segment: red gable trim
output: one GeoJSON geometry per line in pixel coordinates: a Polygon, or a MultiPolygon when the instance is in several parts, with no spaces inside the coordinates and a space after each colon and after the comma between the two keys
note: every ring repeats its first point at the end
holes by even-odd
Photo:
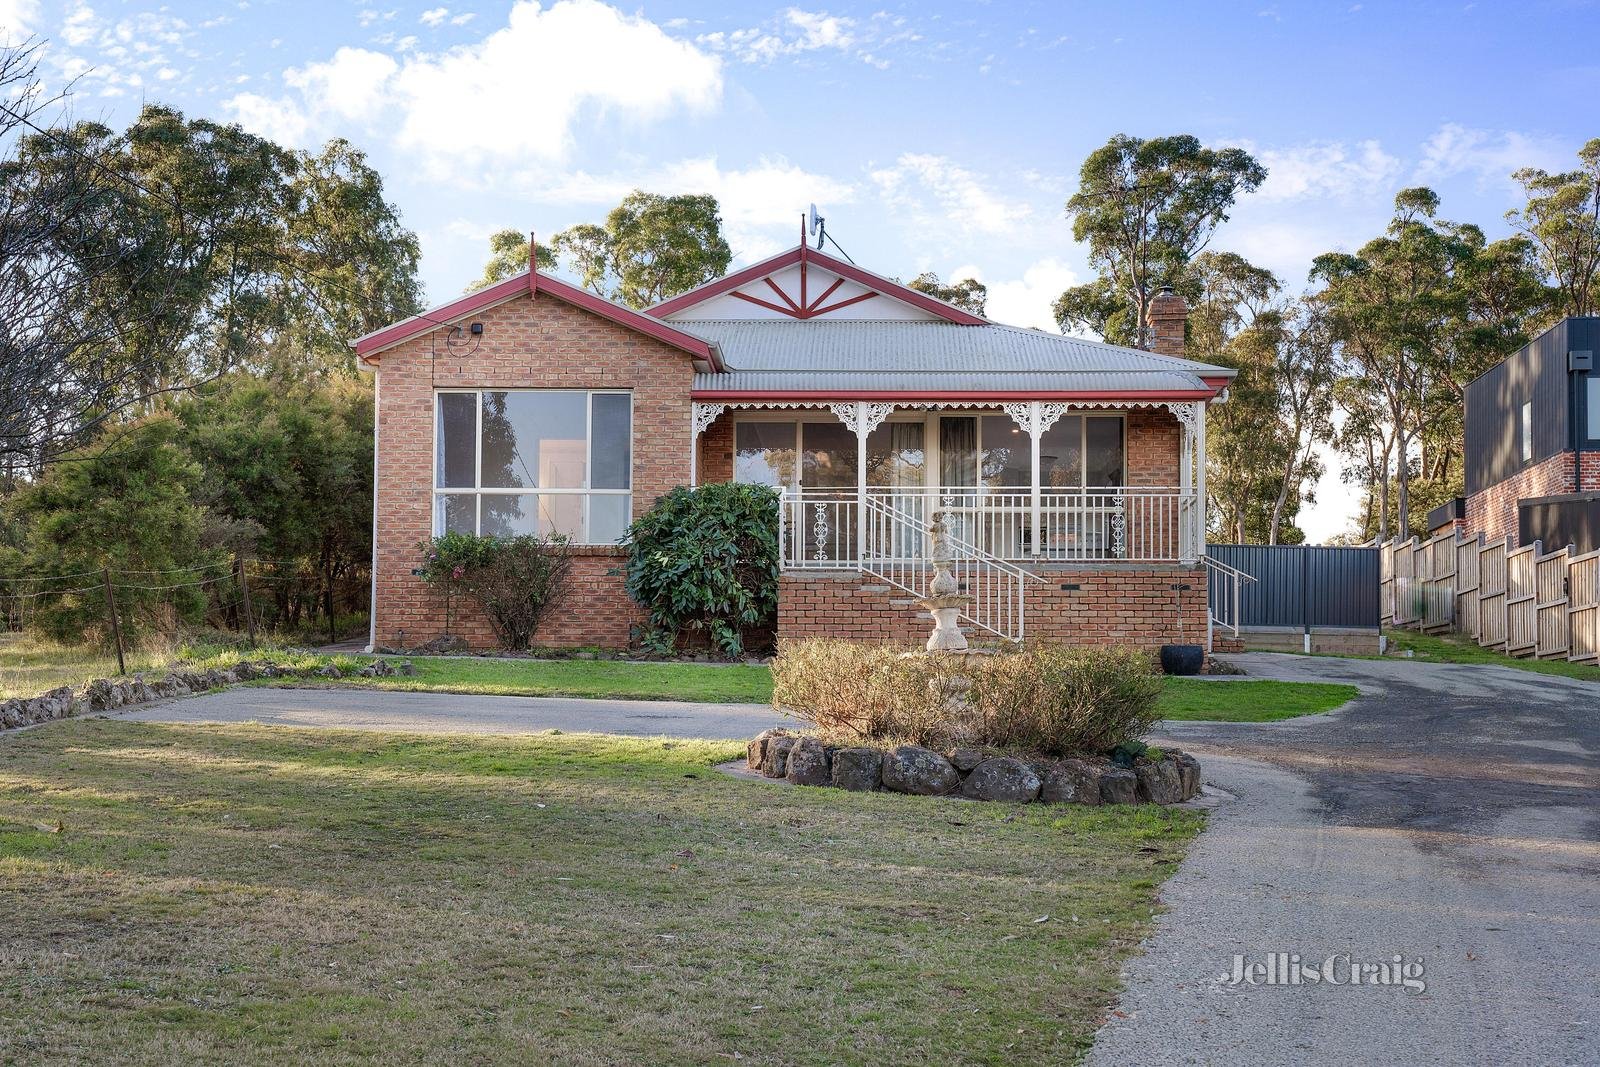
{"type": "Polygon", "coordinates": [[[660,320],[614,303],[567,283],[538,272],[525,272],[507,280],[474,292],[422,315],[401,321],[352,341],[351,345],[362,363],[374,364],[383,350],[446,325],[471,313],[526,293],[543,293],[705,360],[718,372],[724,369],[719,353],[709,342],[680,330],[660,320]]]}
{"type": "Polygon", "coordinates": [[[1125,401],[1149,402],[1211,400],[1220,390],[1140,390],[1128,391],[1062,390],[1054,391],[992,390],[965,392],[910,390],[804,390],[774,391],[702,389],[693,391],[692,398],[698,401],[830,401],[841,400],[989,402],[1037,400],[1046,401],[1125,401]]]}
{"type": "Polygon", "coordinates": [[[840,276],[952,322],[965,325],[984,325],[987,320],[821,252],[802,245],[648,308],[647,314],[659,317],[673,314],[762,278],[782,268],[797,264],[815,264],[840,276]]]}

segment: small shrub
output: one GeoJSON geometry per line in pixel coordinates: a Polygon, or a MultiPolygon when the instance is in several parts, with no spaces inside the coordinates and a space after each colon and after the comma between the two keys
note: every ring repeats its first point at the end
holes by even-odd
{"type": "Polygon", "coordinates": [[[671,653],[684,633],[704,634],[721,653],[733,659],[743,652],[743,630],[772,624],[777,606],[778,553],[776,491],[766,486],[720,483],[691,488],[678,487],[662,497],[628,529],[631,549],[627,580],[628,594],[648,612],[650,628],[646,641],[654,652],[671,653]]]}
{"type": "Polygon", "coordinates": [[[991,656],[906,655],[903,647],[824,639],[786,643],[773,663],[774,704],[815,725],[826,738],[853,743],[916,743],[939,749],[966,744],[1054,757],[1104,753],[1147,732],[1157,719],[1156,703],[1163,685],[1148,654],[1134,649],[1108,648],[1083,649],[1034,644],[1022,650],[991,656]]]}
{"type": "Polygon", "coordinates": [[[447,597],[447,627],[450,602],[459,594],[480,606],[503,649],[525,652],[546,613],[564,594],[570,568],[569,539],[563,535],[498,537],[451,533],[422,542],[423,565],[419,575],[447,597]]]}

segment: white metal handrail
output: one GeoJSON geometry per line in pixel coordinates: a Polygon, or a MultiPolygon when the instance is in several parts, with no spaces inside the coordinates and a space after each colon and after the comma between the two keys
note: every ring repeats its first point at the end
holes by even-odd
{"type": "Polygon", "coordinates": [[[1218,627],[1229,630],[1233,637],[1238,638],[1241,618],[1242,588],[1245,582],[1252,583],[1258,581],[1254,576],[1207,555],[1202,558],[1209,573],[1209,580],[1222,580],[1226,587],[1223,595],[1215,600],[1208,595],[1208,628],[1213,630],[1218,627]],[[1218,608],[1211,607],[1214,602],[1218,608]]]}
{"type": "MultiPolygon", "coordinates": [[[[1030,581],[1044,582],[1041,577],[989,553],[951,529],[947,521],[947,534],[953,554],[952,571],[969,603],[960,616],[973,625],[1008,640],[1021,641],[1025,634],[1026,585],[1030,581]]],[[[860,567],[863,572],[919,599],[928,596],[933,573],[928,560],[931,543],[931,523],[887,496],[869,496],[865,502],[865,556],[860,567]]]]}

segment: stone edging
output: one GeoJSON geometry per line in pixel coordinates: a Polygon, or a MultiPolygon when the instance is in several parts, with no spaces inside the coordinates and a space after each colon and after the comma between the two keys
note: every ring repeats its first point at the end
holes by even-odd
{"type": "MultiPolygon", "coordinates": [[[[270,660],[242,661],[227,669],[211,668],[203,671],[175,670],[156,680],[147,680],[142,673],[129,678],[97,679],[86,684],[81,691],[65,685],[34,698],[15,698],[0,702],[0,730],[29,726],[70,716],[109,711],[124,706],[196,694],[259,678],[339,678],[346,675],[332,662],[317,667],[295,668],[278,665],[270,660]]],[[[352,678],[415,674],[415,667],[407,660],[397,668],[380,658],[351,673],[352,678]]]]}
{"type": "Polygon", "coordinates": [[[888,751],[875,748],[826,745],[817,738],[777,729],[763,732],[747,744],[746,766],[753,772],[799,785],[828,786],[857,791],[887,790],[915,795],[960,796],[969,799],[1015,803],[1178,804],[1201,793],[1200,767],[1192,755],[1167,749],[1159,762],[1139,758],[1131,770],[1097,758],[1033,761],[1011,756],[988,756],[975,749],[956,749],[947,756],[922,746],[904,745],[888,751]]]}

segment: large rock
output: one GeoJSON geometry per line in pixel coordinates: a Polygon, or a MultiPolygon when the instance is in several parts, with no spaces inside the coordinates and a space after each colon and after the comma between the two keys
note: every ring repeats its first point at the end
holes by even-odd
{"type": "Polygon", "coordinates": [[[825,786],[830,784],[829,757],[826,749],[820,741],[811,737],[802,737],[794,742],[788,754],[785,777],[791,784],[813,786],[825,786]]]}
{"type": "Polygon", "coordinates": [[[883,754],[877,749],[866,747],[839,748],[833,752],[831,762],[831,782],[834,787],[855,791],[873,791],[879,787],[882,774],[883,754]]]}
{"type": "Polygon", "coordinates": [[[882,781],[885,788],[899,792],[917,795],[943,795],[955,791],[961,783],[960,775],[955,768],[943,755],[921,746],[903,744],[884,757],[882,769],[882,781]]]}
{"type": "Polygon", "coordinates": [[[1199,794],[1202,786],[1200,775],[1200,766],[1198,762],[1192,755],[1183,752],[1173,753],[1173,759],[1177,767],[1179,774],[1182,798],[1187,800],[1199,794]]]}
{"type": "Polygon", "coordinates": [[[1158,762],[1142,762],[1135,767],[1138,798],[1151,803],[1166,805],[1178,803],[1183,799],[1179,772],[1174,760],[1163,759],[1158,762]]]}
{"type": "Polygon", "coordinates": [[[967,747],[959,747],[952,751],[948,757],[953,766],[959,771],[964,774],[971,772],[985,759],[984,753],[979,749],[967,747]]]}
{"type": "Polygon", "coordinates": [[[1075,803],[1097,805],[1102,803],[1101,785],[1102,771],[1101,767],[1088,761],[1076,759],[1065,759],[1046,767],[1041,790],[1041,800],[1047,803],[1075,803]]]}
{"type": "Polygon", "coordinates": [[[786,776],[788,755],[797,740],[791,736],[780,735],[769,738],[765,748],[761,770],[764,776],[772,778],[781,778],[786,776]]]}
{"type": "Polygon", "coordinates": [[[1012,757],[997,757],[984,760],[975,767],[962,784],[962,795],[972,799],[1013,803],[1030,803],[1039,796],[1042,779],[1030,764],[1012,757]]]}
{"type": "Polygon", "coordinates": [[[1119,767],[1109,767],[1101,774],[1100,785],[1102,802],[1109,804],[1133,804],[1138,802],[1137,778],[1134,771],[1119,767]]]}
{"type": "Polygon", "coordinates": [[[788,735],[788,731],[781,729],[767,729],[747,743],[747,768],[754,771],[760,771],[764,764],[768,742],[775,737],[788,735]]]}

